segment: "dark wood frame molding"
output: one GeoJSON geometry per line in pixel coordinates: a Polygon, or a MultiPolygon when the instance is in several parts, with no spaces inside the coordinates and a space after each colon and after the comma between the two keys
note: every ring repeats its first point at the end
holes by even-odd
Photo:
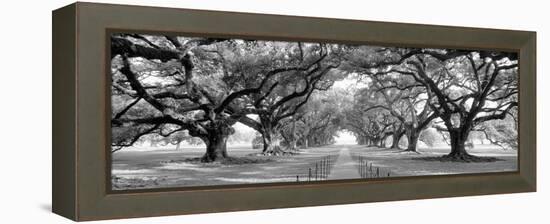
{"type": "Polygon", "coordinates": [[[53,199],[53,212],[74,220],[91,220],[231,211],[400,200],[525,192],[536,191],[536,32],[364,21],[197,10],[118,5],[87,3],[79,2],[53,11],[53,199]],[[230,186],[196,187],[112,192],[107,186],[110,182],[110,127],[110,80],[106,74],[109,67],[109,36],[111,32],[132,31],[146,33],[217,36],[277,40],[300,40],[398,46],[498,50],[518,52],[520,57],[519,132],[520,143],[519,156],[519,170],[515,172],[436,176],[386,178],[378,180],[345,180],[321,182],[296,183],[256,184],[230,186]]]}

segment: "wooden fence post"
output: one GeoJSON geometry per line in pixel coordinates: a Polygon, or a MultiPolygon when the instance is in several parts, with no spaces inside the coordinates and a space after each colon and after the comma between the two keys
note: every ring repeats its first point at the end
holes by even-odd
{"type": "Polygon", "coordinates": [[[321,180],[325,178],[325,161],[323,158],[321,161],[321,180]]]}
{"type": "Polygon", "coordinates": [[[315,180],[318,180],[318,164],[316,161],[315,166],[315,180]]]}
{"type": "Polygon", "coordinates": [[[365,177],[363,178],[368,178],[368,174],[367,169],[368,165],[368,161],[365,161],[364,168],[364,172],[365,176],[364,174],[365,177]]]}

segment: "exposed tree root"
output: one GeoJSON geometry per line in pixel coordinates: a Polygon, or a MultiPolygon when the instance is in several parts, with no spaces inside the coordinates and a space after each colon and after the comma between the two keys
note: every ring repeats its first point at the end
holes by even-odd
{"type": "Polygon", "coordinates": [[[450,161],[467,162],[494,162],[498,160],[497,158],[493,157],[481,157],[472,155],[465,153],[461,154],[451,154],[443,156],[442,155],[442,159],[450,161]]]}
{"type": "Polygon", "coordinates": [[[213,159],[212,159],[206,155],[204,155],[200,158],[200,162],[205,163],[209,163],[222,160],[226,158],[221,157],[223,158],[219,158],[215,160],[213,159]]]}
{"type": "Polygon", "coordinates": [[[503,160],[493,157],[481,157],[468,154],[453,155],[449,154],[450,155],[446,155],[439,157],[431,157],[411,158],[414,160],[434,161],[447,162],[458,162],[471,163],[469,162],[477,163],[494,162],[498,161],[502,161],[503,160]]]}
{"type": "Polygon", "coordinates": [[[253,164],[266,163],[274,161],[274,160],[267,158],[261,158],[241,157],[227,157],[227,158],[221,161],[220,162],[225,165],[232,165],[249,164],[253,164]]]}
{"type": "Polygon", "coordinates": [[[407,154],[422,154],[421,152],[412,150],[405,149],[403,150],[399,150],[392,153],[407,154]]]}
{"type": "Polygon", "coordinates": [[[283,150],[279,148],[278,149],[270,150],[260,153],[265,156],[289,156],[298,155],[299,153],[299,152],[287,150],[283,150]]]}
{"type": "Polygon", "coordinates": [[[301,153],[297,150],[283,150],[282,148],[278,147],[276,147],[276,148],[259,153],[254,154],[252,155],[261,156],[291,156],[300,154],[301,153]]]}

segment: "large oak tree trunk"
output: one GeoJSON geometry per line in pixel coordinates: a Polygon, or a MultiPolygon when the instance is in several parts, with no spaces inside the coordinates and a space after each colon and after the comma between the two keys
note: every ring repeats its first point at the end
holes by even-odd
{"type": "Polygon", "coordinates": [[[297,141],[296,139],[292,139],[291,141],[290,139],[289,145],[289,149],[292,150],[297,150],[297,141]]]}
{"type": "Polygon", "coordinates": [[[359,145],[367,145],[368,143],[368,139],[365,137],[360,137],[359,140],[359,145]]]}
{"type": "Polygon", "coordinates": [[[217,121],[219,122],[214,122],[208,126],[207,130],[208,134],[206,136],[202,136],[201,139],[205,142],[206,146],[206,152],[201,159],[202,162],[213,162],[218,160],[222,160],[228,157],[227,151],[227,147],[226,143],[230,135],[234,133],[234,129],[232,128],[230,124],[226,124],[224,121],[217,121]]]}
{"type": "Polygon", "coordinates": [[[289,143],[289,149],[292,150],[297,150],[297,139],[298,137],[296,131],[296,120],[293,118],[291,133],[290,139],[288,143],[289,143]]]}
{"type": "Polygon", "coordinates": [[[399,144],[400,140],[404,134],[404,132],[395,132],[392,137],[392,144],[391,148],[395,149],[399,149],[399,144]]]}
{"type": "Polygon", "coordinates": [[[468,138],[469,132],[468,130],[463,130],[466,128],[463,128],[459,129],[454,129],[449,131],[450,137],[451,148],[451,152],[447,155],[445,156],[448,157],[462,160],[466,160],[472,156],[467,153],[465,146],[465,144],[468,138]]]}
{"type": "Polygon", "coordinates": [[[368,146],[373,147],[377,147],[379,145],[378,141],[379,143],[378,139],[374,138],[371,138],[370,137],[368,146]]]}
{"type": "Polygon", "coordinates": [[[266,131],[262,136],[264,145],[262,153],[266,155],[279,155],[283,153],[283,150],[281,149],[280,142],[280,137],[273,131],[266,131]]]}
{"type": "Polygon", "coordinates": [[[366,143],[366,138],[365,138],[361,136],[359,136],[357,140],[357,144],[360,145],[365,145],[366,143]]]}
{"type": "Polygon", "coordinates": [[[385,136],[382,138],[381,139],[379,143],[379,147],[382,148],[386,148],[386,144],[387,136],[385,136]]]}
{"type": "Polygon", "coordinates": [[[413,128],[411,128],[408,132],[407,134],[408,146],[406,150],[406,151],[417,152],[417,145],[419,137],[419,131],[413,128]]]}
{"type": "Polygon", "coordinates": [[[280,145],[281,139],[280,135],[279,137],[279,132],[276,127],[272,124],[270,117],[263,115],[260,116],[260,121],[262,125],[262,131],[263,147],[262,154],[267,155],[282,155],[284,151],[282,150],[280,145]]]}
{"type": "Polygon", "coordinates": [[[203,162],[212,162],[217,160],[224,159],[228,157],[227,154],[226,143],[229,136],[225,135],[219,134],[220,135],[212,136],[206,140],[205,141],[207,149],[201,160],[203,162]]]}

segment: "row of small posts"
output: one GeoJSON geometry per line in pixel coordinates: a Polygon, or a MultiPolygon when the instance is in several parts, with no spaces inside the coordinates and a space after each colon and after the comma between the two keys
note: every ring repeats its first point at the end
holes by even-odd
{"type": "Polygon", "coordinates": [[[359,155],[353,155],[354,159],[358,162],[358,171],[362,179],[363,178],[374,178],[389,177],[391,176],[391,172],[387,169],[383,169],[379,167],[373,165],[373,162],[369,162],[365,156],[359,155]]]}
{"type": "Polygon", "coordinates": [[[336,160],[338,156],[338,154],[330,154],[325,156],[324,156],[319,160],[312,164],[308,169],[306,174],[301,176],[300,175],[296,175],[296,182],[307,181],[313,181],[326,180],[328,177],[332,169],[333,165],[336,160]]]}

